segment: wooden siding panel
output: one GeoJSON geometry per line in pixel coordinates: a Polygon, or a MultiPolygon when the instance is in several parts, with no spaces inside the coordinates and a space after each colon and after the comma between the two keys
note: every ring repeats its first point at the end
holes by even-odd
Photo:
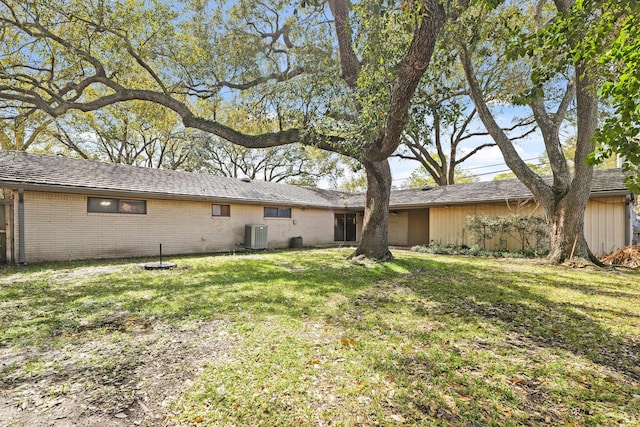
{"type": "Polygon", "coordinates": [[[585,237],[593,253],[597,256],[602,256],[624,246],[625,242],[626,198],[623,196],[615,197],[595,198],[589,201],[585,214],[585,237]]]}
{"type": "MultiPolygon", "coordinates": [[[[533,213],[537,215],[544,215],[544,211],[534,204],[530,204],[522,206],[514,205],[478,204],[480,205],[441,207],[430,208],[430,237],[432,241],[443,245],[449,244],[473,246],[475,244],[464,229],[467,217],[473,214],[496,215],[509,215],[513,214],[528,215],[533,213]]],[[[598,256],[603,255],[624,246],[625,238],[625,196],[601,198],[589,200],[585,214],[585,236],[592,251],[598,256]]],[[[516,238],[509,236],[506,240],[506,245],[509,250],[521,250],[521,243],[516,238]]],[[[501,244],[499,236],[485,242],[487,249],[499,249],[501,244]]]]}
{"type": "Polygon", "coordinates": [[[408,235],[407,237],[409,246],[421,245],[425,245],[429,243],[429,209],[417,209],[408,211],[409,218],[408,219],[408,235]]]}
{"type": "MultiPolygon", "coordinates": [[[[450,206],[430,208],[430,237],[433,242],[444,245],[450,244],[472,246],[480,242],[474,242],[465,227],[467,217],[474,214],[479,215],[506,216],[516,214],[522,215],[541,214],[542,210],[534,204],[516,205],[479,204],[466,206],[450,206]]],[[[502,249],[519,250],[522,246],[518,240],[511,236],[497,236],[486,241],[486,248],[490,250],[502,249]]]]}
{"type": "Polygon", "coordinates": [[[392,211],[389,215],[388,241],[390,245],[404,246],[408,246],[409,222],[409,216],[407,211],[392,211]]]}

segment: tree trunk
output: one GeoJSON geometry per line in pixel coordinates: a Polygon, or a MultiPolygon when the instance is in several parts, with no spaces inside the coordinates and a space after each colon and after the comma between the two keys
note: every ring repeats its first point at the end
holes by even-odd
{"type": "Polygon", "coordinates": [[[574,262],[581,264],[591,263],[594,259],[585,239],[584,232],[584,214],[586,207],[586,200],[582,197],[566,197],[546,208],[546,211],[549,216],[550,224],[550,253],[548,258],[552,263],[574,262]]]}
{"type": "MultiPolygon", "coordinates": [[[[530,105],[542,134],[545,147],[553,172],[553,181],[550,185],[534,172],[521,158],[508,136],[498,125],[484,98],[483,93],[476,79],[469,51],[466,46],[461,46],[460,56],[470,89],[470,94],[481,120],[501,151],[506,163],[522,183],[531,191],[535,198],[544,208],[550,220],[550,248],[549,261],[556,263],[570,261],[580,264],[593,263],[601,265],[600,261],[591,253],[584,236],[584,216],[592,185],[593,168],[586,163],[587,156],[593,149],[591,141],[594,135],[597,122],[597,97],[594,84],[588,73],[588,68],[582,63],[575,64],[575,85],[577,141],[574,160],[575,170],[573,179],[561,148],[559,134],[569,103],[573,97],[574,83],[568,84],[566,93],[555,114],[549,114],[543,98],[534,100],[530,105]]],[[[564,0],[557,0],[556,4],[563,4],[564,0]]]]}
{"type": "Polygon", "coordinates": [[[363,161],[367,177],[367,186],[363,227],[359,244],[356,250],[352,256],[364,255],[365,257],[381,261],[391,260],[392,255],[388,247],[388,227],[389,205],[391,186],[391,173],[388,159],[379,162],[363,161]]]}

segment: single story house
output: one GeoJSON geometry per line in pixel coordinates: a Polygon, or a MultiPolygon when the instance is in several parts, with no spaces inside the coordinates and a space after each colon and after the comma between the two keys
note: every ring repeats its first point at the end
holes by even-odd
{"type": "MultiPolygon", "coordinates": [[[[103,258],[157,255],[161,243],[164,254],[188,254],[232,251],[245,248],[277,248],[289,246],[293,238],[301,237],[305,246],[356,243],[360,237],[364,206],[364,195],[342,192],[168,170],[161,170],[4,150],[0,152],[0,262],[16,263],[93,258],[103,258]]],[[[407,246],[433,242],[472,245],[465,227],[466,216],[475,213],[497,215],[542,213],[527,189],[517,179],[440,187],[425,190],[401,190],[392,192],[390,205],[389,244],[407,246]]],[[[594,252],[602,254],[630,243],[632,194],[625,187],[622,173],[618,170],[596,172],[586,216],[586,236],[594,252]]]]}

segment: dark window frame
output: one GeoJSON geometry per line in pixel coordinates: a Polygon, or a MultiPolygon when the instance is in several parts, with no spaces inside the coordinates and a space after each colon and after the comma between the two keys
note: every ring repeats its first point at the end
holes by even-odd
{"type": "Polygon", "coordinates": [[[230,205],[228,204],[212,204],[211,207],[211,211],[212,217],[230,217],[230,205]],[[216,214],[214,210],[216,206],[220,207],[220,213],[216,214]]]}
{"type": "Polygon", "coordinates": [[[100,213],[132,215],[147,215],[147,200],[133,199],[107,198],[108,197],[87,197],[87,213],[100,213]],[[142,211],[130,210],[126,207],[133,205],[142,206],[142,211]],[[96,206],[101,206],[106,202],[108,202],[104,209],[96,208],[96,206]]]}
{"type": "Polygon", "coordinates": [[[292,208],[288,207],[264,207],[264,218],[273,218],[292,219],[292,208]]]}

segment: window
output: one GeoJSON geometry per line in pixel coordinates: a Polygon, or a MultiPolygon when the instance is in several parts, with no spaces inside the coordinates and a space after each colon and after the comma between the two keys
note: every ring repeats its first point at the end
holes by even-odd
{"type": "Polygon", "coordinates": [[[226,205],[214,204],[212,206],[212,216],[226,217],[230,217],[230,205],[226,205]]]}
{"type": "Polygon", "coordinates": [[[264,209],[264,217],[267,218],[291,218],[291,208],[266,207],[264,209]]]}
{"type": "Polygon", "coordinates": [[[113,213],[136,214],[147,214],[146,201],[144,200],[129,200],[110,198],[101,198],[89,197],[88,200],[87,211],[94,213],[113,213]]]}

